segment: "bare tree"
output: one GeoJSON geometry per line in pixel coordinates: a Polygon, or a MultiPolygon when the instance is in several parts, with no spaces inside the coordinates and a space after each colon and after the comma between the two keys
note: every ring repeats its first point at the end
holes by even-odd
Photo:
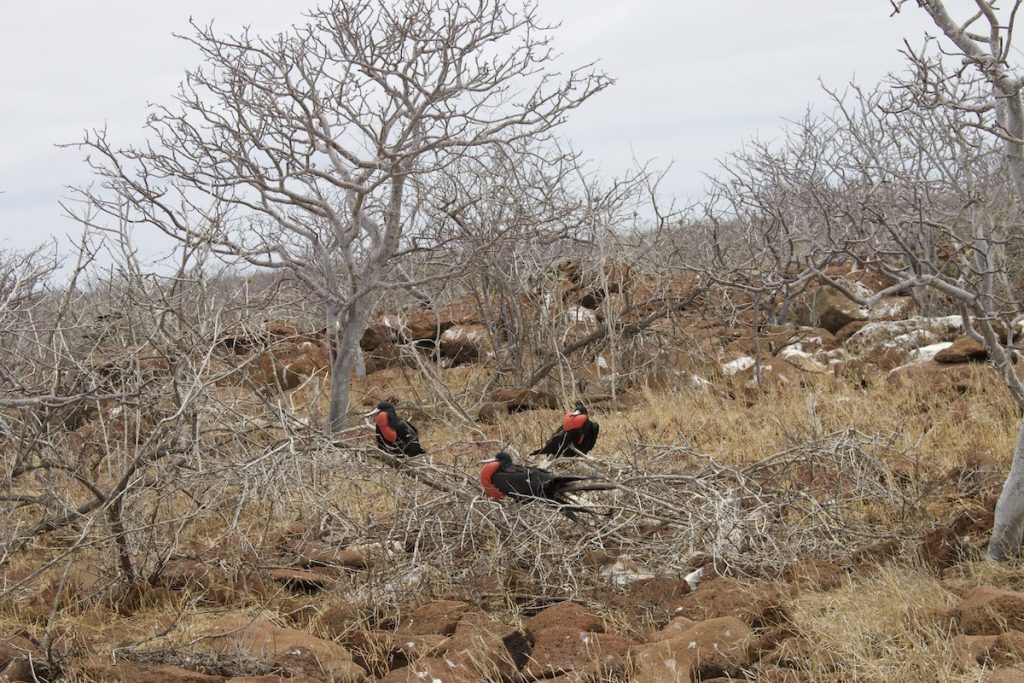
{"type": "Polygon", "coordinates": [[[217,35],[211,27],[196,26],[190,40],[206,62],[188,73],[172,107],[155,107],[148,118],[149,141],[141,146],[117,147],[103,131],[93,131],[82,142],[102,183],[102,191],[83,191],[89,202],[110,216],[155,227],[178,239],[209,244],[216,253],[261,267],[288,269],[322,305],[332,344],[332,381],[329,426],[335,432],[344,426],[350,372],[359,357],[359,343],[376,295],[385,287],[413,287],[418,283],[394,270],[399,258],[431,247],[425,235],[425,207],[435,198],[432,191],[459,161],[492,147],[506,147],[523,140],[542,141],[567,113],[611,83],[588,65],[562,74],[554,71],[549,27],[537,21],[535,2],[513,11],[504,0],[466,1],[416,0],[394,3],[332,1],[325,9],[312,10],[307,24],[275,37],[217,35]]]}
{"type": "MultiPolygon", "coordinates": [[[[923,50],[906,49],[912,69],[879,88],[832,91],[833,112],[790,122],[781,141],[749,144],[725,161],[702,221],[693,226],[704,233],[706,249],[692,258],[694,269],[707,273],[713,281],[740,290],[767,307],[763,315],[772,322],[786,319],[790,302],[807,287],[821,281],[866,307],[894,293],[910,292],[923,301],[927,296],[962,316],[966,333],[984,346],[1018,407],[1024,411],[1024,386],[1013,369],[1014,340],[1024,309],[1023,279],[1017,262],[1024,246],[1021,207],[1024,202],[1024,125],[1020,98],[1023,81],[1008,60],[1018,1],[1005,13],[988,0],[976,0],[977,11],[962,22],[953,21],[942,1],[920,0],[916,3],[935,21],[949,43],[928,40],[923,50]],[[844,259],[889,277],[892,285],[872,294],[828,274],[826,266],[844,259]]],[[[989,555],[997,560],[1019,555],[1024,525],[1024,424],[1014,461],[998,506],[989,555]]],[[[893,2],[897,12],[910,2],[893,2]]]]}
{"type": "MultiPolygon", "coordinates": [[[[1010,60],[1016,15],[1023,1],[1013,0],[1005,10],[995,0],[975,0],[976,10],[960,19],[954,18],[943,0],[916,0],[917,6],[928,14],[945,38],[940,49],[945,54],[953,54],[961,63],[948,67],[948,62],[924,50],[907,52],[918,72],[916,80],[907,86],[922,107],[954,109],[973,117],[970,124],[990,135],[1002,145],[1003,169],[1010,181],[1017,200],[1014,216],[1024,204],[1024,103],[1021,98],[1024,76],[1010,60]],[[971,80],[982,81],[988,88],[972,97],[963,97],[963,82],[971,80]]],[[[996,508],[995,522],[988,552],[993,559],[1002,560],[1019,555],[1024,529],[1024,427],[1022,423],[1012,466],[996,508]]],[[[1018,405],[1024,410],[1024,389],[1015,374],[988,321],[979,320],[984,342],[1001,370],[1018,405]]],[[[980,301],[991,301],[995,295],[994,279],[999,269],[996,242],[990,242],[980,249],[976,238],[974,259],[987,276],[984,285],[976,294],[980,301]]],[[[907,0],[892,0],[894,11],[898,12],[908,4],[907,0]]],[[[1008,336],[1011,341],[1019,316],[1014,316],[1008,336]]],[[[1008,235],[1002,235],[1001,245],[1005,245],[1008,235]]]]}

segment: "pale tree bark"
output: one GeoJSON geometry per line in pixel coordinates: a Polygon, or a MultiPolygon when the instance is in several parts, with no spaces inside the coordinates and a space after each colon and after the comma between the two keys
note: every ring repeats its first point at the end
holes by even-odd
{"type": "Polygon", "coordinates": [[[994,560],[1003,561],[1020,556],[1021,537],[1024,537],[1024,422],[1022,422],[1011,468],[998,501],[992,534],[988,546],[988,556],[994,560]]]}
{"type": "Polygon", "coordinates": [[[465,264],[455,262],[420,279],[406,277],[400,269],[402,259],[435,249],[434,227],[426,220],[445,180],[462,162],[497,148],[520,149],[523,142],[543,146],[568,113],[611,83],[589,66],[556,73],[550,28],[537,19],[535,1],[513,8],[503,0],[405,0],[393,3],[335,1],[309,14],[309,24],[268,39],[248,34],[223,36],[198,25],[190,38],[204,59],[203,66],[188,73],[172,105],[155,107],[148,118],[149,140],[143,146],[118,148],[103,131],[94,131],[82,143],[103,187],[82,191],[91,206],[118,220],[151,226],[177,239],[208,245],[218,255],[256,267],[288,270],[323,308],[332,353],[331,430],[342,430],[347,409],[348,374],[360,363],[359,340],[375,304],[385,291],[417,291],[420,286],[445,279],[465,264]]]}

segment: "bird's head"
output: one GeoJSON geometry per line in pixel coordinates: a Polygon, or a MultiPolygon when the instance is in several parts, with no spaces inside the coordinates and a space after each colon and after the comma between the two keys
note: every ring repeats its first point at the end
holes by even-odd
{"type": "Polygon", "coordinates": [[[392,413],[393,415],[396,411],[395,406],[391,403],[387,401],[380,401],[374,410],[366,414],[365,417],[372,417],[381,412],[392,413]]]}
{"type": "Polygon", "coordinates": [[[478,461],[478,464],[484,464],[497,462],[503,465],[512,463],[511,457],[506,451],[501,451],[491,458],[478,461]]]}
{"type": "Polygon", "coordinates": [[[572,414],[575,415],[588,415],[588,411],[586,407],[581,403],[577,403],[575,409],[572,414]]]}

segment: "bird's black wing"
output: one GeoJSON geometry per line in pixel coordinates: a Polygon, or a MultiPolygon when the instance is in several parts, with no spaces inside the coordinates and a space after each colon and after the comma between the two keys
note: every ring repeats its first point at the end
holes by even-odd
{"type": "Polygon", "coordinates": [[[550,455],[560,455],[566,448],[571,437],[565,431],[561,426],[553,434],[545,445],[541,448],[531,453],[531,455],[549,454],[550,455]]]}
{"type": "Polygon", "coordinates": [[[582,440],[575,446],[581,453],[588,453],[594,448],[599,432],[599,424],[589,419],[582,429],[583,433],[582,440]]]}
{"type": "Polygon", "coordinates": [[[527,467],[520,465],[508,465],[494,474],[491,479],[493,485],[507,495],[522,498],[544,498],[545,484],[553,477],[548,471],[540,468],[527,467]]]}
{"type": "Polygon", "coordinates": [[[405,420],[399,420],[396,430],[397,437],[396,441],[402,453],[409,457],[423,454],[426,452],[422,447],[418,439],[418,431],[411,423],[405,420]]]}
{"type": "Polygon", "coordinates": [[[602,513],[579,504],[572,496],[575,491],[602,490],[608,488],[608,484],[597,481],[594,477],[569,475],[554,476],[546,469],[516,465],[509,465],[492,475],[491,483],[502,492],[514,498],[539,500],[559,506],[561,512],[574,522],[580,522],[577,512],[607,517],[611,512],[602,513]],[[590,486],[589,481],[595,482],[590,486]]]}

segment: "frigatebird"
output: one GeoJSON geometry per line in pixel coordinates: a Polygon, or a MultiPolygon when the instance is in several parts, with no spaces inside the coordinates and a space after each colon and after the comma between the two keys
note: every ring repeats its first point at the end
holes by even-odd
{"type": "Polygon", "coordinates": [[[531,453],[531,455],[547,454],[556,458],[584,455],[594,448],[599,432],[599,424],[589,418],[587,408],[579,402],[574,411],[567,413],[563,418],[562,424],[543,447],[531,453]]]}
{"type": "Polygon", "coordinates": [[[497,501],[508,497],[527,502],[535,500],[558,506],[570,520],[579,521],[575,513],[580,512],[597,515],[610,515],[611,511],[602,513],[580,505],[570,496],[574,493],[614,489],[616,484],[599,481],[593,477],[570,475],[555,475],[545,469],[514,464],[509,453],[502,451],[492,458],[480,461],[484,466],[480,473],[480,480],[486,494],[497,501]]]}
{"type": "Polygon", "coordinates": [[[393,404],[387,401],[382,401],[365,417],[374,417],[377,446],[383,451],[400,458],[412,457],[426,454],[419,441],[417,429],[409,422],[399,417],[393,404]]]}

